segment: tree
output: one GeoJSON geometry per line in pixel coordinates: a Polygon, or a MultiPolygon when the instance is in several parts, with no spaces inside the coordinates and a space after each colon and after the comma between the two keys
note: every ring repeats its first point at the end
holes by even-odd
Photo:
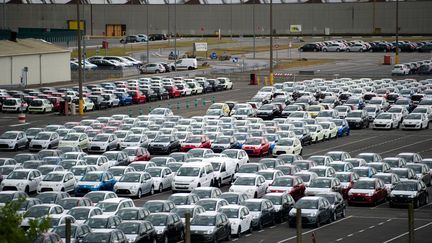
{"type": "Polygon", "coordinates": [[[0,243],[26,243],[31,242],[35,240],[37,236],[45,232],[49,229],[50,225],[50,221],[48,217],[44,217],[37,219],[29,221],[30,228],[27,232],[19,226],[23,219],[22,215],[17,213],[25,199],[23,198],[21,199],[12,201],[8,203],[3,207],[0,207],[0,243]]]}

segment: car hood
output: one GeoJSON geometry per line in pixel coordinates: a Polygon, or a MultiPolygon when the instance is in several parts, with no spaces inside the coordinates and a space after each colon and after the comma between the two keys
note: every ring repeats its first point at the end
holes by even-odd
{"type": "Polygon", "coordinates": [[[389,119],[376,119],[375,118],[374,123],[378,123],[382,124],[385,123],[389,123],[393,121],[389,119]]]}
{"type": "Polygon", "coordinates": [[[351,189],[350,192],[354,194],[364,194],[373,193],[374,191],[374,189],[351,189]]]}
{"type": "Polygon", "coordinates": [[[102,183],[100,182],[85,182],[79,181],[81,182],[78,182],[77,186],[86,188],[87,187],[99,186],[102,183]]]}
{"type": "Polygon", "coordinates": [[[271,186],[267,189],[273,192],[288,192],[292,190],[292,187],[288,187],[276,186],[271,186]]]}
{"type": "Polygon", "coordinates": [[[199,226],[191,225],[190,228],[191,232],[196,231],[205,231],[212,230],[216,227],[212,226],[199,226]]]}
{"type": "Polygon", "coordinates": [[[306,193],[309,194],[315,194],[327,192],[331,192],[333,190],[330,188],[312,188],[310,187],[306,189],[306,193]]]}
{"type": "Polygon", "coordinates": [[[416,196],[417,194],[417,192],[415,191],[405,191],[397,190],[393,190],[391,193],[391,195],[404,196],[416,196]]]}
{"type": "Polygon", "coordinates": [[[117,182],[115,185],[115,187],[122,188],[132,188],[134,186],[139,186],[140,184],[140,183],[124,182],[117,182]]]}
{"type": "Polygon", "coordinates": [[[17,141],[16,139],[0,139],[0,143],[9,143],[17,141]]]}
{"type": "Polygon", "coordinates": [[[167,142],[165,143],[153,142],[149,145],[152,146],[167,146],[170,144],[167,142]]]}
{"type": "Polygon", "coordinates": [[[257,187],[255,186],[247,186],[237,185],[233,185],[229,188],[232,190],[237,191],[242,191],[253,190],[257,187]]]}
{"type": "Polygon", "coordinates": [[[404,119],[403,122],[404,123],[408,124],[419,123],[421,122],[421,120],[415,119],[404,119]]]}
{"type": "Polygon", "coordinates": [[[185,176],[176,176],[174,181],[178,183],[186,182],[188,183],[195,180],[195,179],[199,177],[185,176]]]}

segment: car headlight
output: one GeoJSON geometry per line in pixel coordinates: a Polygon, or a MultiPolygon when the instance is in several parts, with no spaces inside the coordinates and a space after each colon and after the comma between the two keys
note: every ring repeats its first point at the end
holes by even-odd
{"type": "Polygon", "coordinates": [[[157,229],[156,232],[158,234],[163,234],[164,233],[164,229],[157,229]]]}
{"type": "Polygon", "coordinates": [[[410,194],[412,195],[408,195],[408,198],[415,198],[417,196],[414,194],[410,194]]]}
{"type": "Polygon", "coordinates": [[[255,214],[253,215],[252,216],[253,219],[257,219],[261,216],[259,214],[255,214]]]}
{"type": "Polygon", "coordinates": [[[17,187],[21,187],[25,185],[23,184],[25,183],[21,182],[17,184],[17,187]]]}
{"type": "Polygon", "coordinates": [[[212,229],[210,229],[206,231],[206,234],[213,234],[214,230],[212,229]]]}
{"type": "Polygon", "coordinates": [[[234,192],[234,189],[230,188],[229,191],[230,192],[234,192]]]}
{"type": "Polygon", "coordinates": [[[367,196],[373,196],[374,193],[373,192],[369,192],[368,191],[367,196]]]}
{"type": "Polygon", "coordinates": [[[313,213],[306,214],[307,216],[314,217],[317,215],[317,212],[313,212],[313,213]]]}
{"type": "Polygon", "coordinates": [[[137,185],[133,185],[131,188],[133,190],[135,190],[139,187],[137,185]]]}
{"type": "Polygon", "coordinates": [[[98,188],[99,186],[100,185],[97,184],[93,185],[93,188],[98,188]]]}

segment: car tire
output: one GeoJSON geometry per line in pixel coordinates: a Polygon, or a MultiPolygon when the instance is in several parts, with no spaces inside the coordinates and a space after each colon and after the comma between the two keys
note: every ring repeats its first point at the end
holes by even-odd
{"type": "Polygon", "coordinates": [[[181,231],[180,232],[179,240],[182,241],[185,239],[184,231],[183,230],[181,231]]]}
{"type": "Polygon", "coordinates": [[[345,50],[348,52],[350,52],[350,49],[345,50]]]}
{"type": "Polygon", "coordinates": [[[25,190],[23,191],[29,196],[30,193],[29,186],[26,186],[25,190]]]}
{"type": "Polygon", "coordinates": [[[212,243],[218,243],[217,237],[214,235],[212,241],[212,243]]]}
{"type": "Polygon", "coordinates": [[[159,70],[155,70],[155,74],[157,74],[161,72],[159,70]]]}
{"type": "Polygon", "coordinates": [[[319,228],[321,225],[320,219],[318,216],[317,221],[315,225],[315,228],[319,228]]]}
{"type": "Polygon", "coordinates": [[[346,216],[346,209],[345,207],[342,211],[341,216],[343,218],[347,217],[346,216]]]}
{"type": "Polygon", "coordinates": [[[250,223],[249,228],[247,232],[248,234],[252,234],[253,230],[252,223],[250,223]]]}
{"type": "Polygon", "coordinates": [[[167,235],[164,235],[163,242],[164,243],[169,243],[169,240],[167,235]]]}
{"type": "Polygon", "coordinates": [[[336,52],[340,52],[340,49],[336,49],[336,52]]]}
{"type": "Polygon", "coordinates": [[[237,232],[238,233],[234,236],[237,238],[240,238],[241,236],[241,228],[239,225],[237,232]]]}
{"type": "Polygon", "coordinates": [[[419,199],[416,199],[413,204],[414,206],[414,208],[419,208],[420,207],[420,203],[419,199]]]}
{"type": "Polygon", "coordinates": [[[137,195],[137,199],[141,199],[142,195],[142,193],[141,189],[139,189],[137,195]]]}
{"type": "Polygon", "coordinates": [[[151,186],[150,192],[149,193],[150,195],[154,195],[155,194],[154,187],[155,186],[151,186]]]}
{"type": "Polygon", "coordinates": [[[331,218],[330,222],[333,222],[337,221],[337,216],[336,212],[334,212],[331,218]]]}
{"type": "Polygon", "coordinates": [[[327,49],[323,49],[323,52],[327,52],[328,50],[327,49]]]}
{"type": "Polygon", "coordinates": [[[254,194],[254,197],[252,198],[258,198],[258,195],[256,191],[254,194]]]}
{"type": "Polygon", "coordinates": [[[197,185],[197,188],[202,186],[201,185],[199,182],[197,185]]]}
{"type": "Polygon", "coordinates": [[[163,185],[162,182],[159,186],[158,191],[158,193],[162,193],[163,191],[163,185]]]}
{"type": "Polygon", "coordinates": [[[216,185],[214,185],[218,188],[221,188],[222,187],[222,183],[221,179],[217,179],[219,180],[216,180],[216,185]]]}
{"type": "Polygon", "coordinates": [[[225,239],[227,241],[231,241],[231,229],[230,229],[225,239]]]}

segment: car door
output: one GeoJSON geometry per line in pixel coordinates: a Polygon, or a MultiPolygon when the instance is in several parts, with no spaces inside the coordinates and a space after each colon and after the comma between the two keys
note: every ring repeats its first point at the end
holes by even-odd
{"type": "Polygon", "coordinates": [[[271,202],[267,201],[269,200],[265,200],[261,202],[262,216],[262,223],[265,224],[266,224],[272,221],[272,213],[270,209],[272,206],[271,202]]]}
{"type": "Polygon", "coordinates": [[[175,173],[172,173],[171,169],[167,168],[164,169],[166,177],[165,179],[166,181],[166,188],[170,188],[171,186],[174,174],[175,173]]]}
{"type": "Polygon", "coordinates": [[[149,174],[145,173],[142,177],[142,189],[143,193],[145,193],[150,192],[153,185],[153,181],[151,180],[151,176],[149,174]]]}
{"type": "Polygon", "coordinates": [[[250,213],[249,209],[247,207],[243,207],[241,211],[243,216],[242,222],[242,226],[240,227],[245,230],[250,228],[251,226],[252,219],[252,215],[250,213]]]}
{"type": "Polygon", "coordinates": [[[66,192],[74,190],[75,184],[75,180],[73,174],[69,173],[67,173],[66,175],[65,173],[64,182],[64,187],[66,192]]]}
{"type": "Polygon", "coordinates": [[[59,144],[59,135],[56,133],[54,133],[51,138],[51,148],[57,148],[59,144]]]}

